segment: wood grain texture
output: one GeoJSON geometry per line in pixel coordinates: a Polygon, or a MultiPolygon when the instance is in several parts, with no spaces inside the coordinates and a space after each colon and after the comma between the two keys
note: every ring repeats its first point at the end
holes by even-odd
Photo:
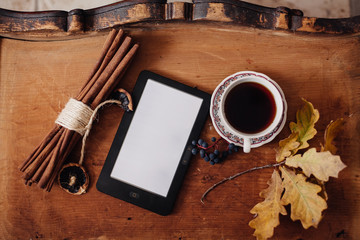
{"type": "Polygon", "coordinates": [[[176,2],[168,3],[164,0],[127,0],[97,8],[86,10],[76,9],[69,12],[63,11],[25,12],[17,12],[4,9],[0,9],[0,35],[6,37],[26,39],[47,39],[63,37],[64,38],[72,38],[77,37],[80,33],[87,34],[107,29],[113,27],[134,25],[145,22],[151,23],[155,22],[160,23],[164,23],[170,21],[192,21],[196,22],[200,21],[222,23],[284,31],[312,33],[343,34],[358,34],[360,31],[360,16],[340,19],[329,19],[308,17],[304,17],[301,10],[291,9],[285,7],[271,8],[265,7],[236,0],[193,0],[193,3],[176,2]]]}
{"type": "MultiPolygon", "coordinates": [[[[122,111],[116,107],[107,107],[103,110],[88,139],[84,164],[90,175],[89,192],[81,196],[71,196],[55,186],[49,194],[34,186],[28,187],[23,184],[18,167],[49,130],[68,98],[75,95],[96,62],[106,35],[101,33],[95,36],[65,41],[38,42],[1,39],[0,86],[0,239],[33,239],[37,238],[54,239],[252,239],[253,230],[247,224],[254,217],[248,212],[261,199],[258,194],[265,188],[273,170],[267,169],[242,176],[223,185],[209,194],[204,205],[200,203],[201,195],[214,183],[242,170],[275,162],[275,148],[278,142],[290,133],[286,127],[273,142],[253,150],[250,154],[239,153],[232,156],[222,164],[211,166],[198,157],[194,157],[171,215],[163,217],[98,192],[95,184],[122,116],[122,111]]],[[[338,179],[331,179],[327,185],[329,207],[324,213],[324,218],[317,229],[304,230],[299,222],[292,222],[288,216],[280,216],[281,225],[275,229],[275,239],[356,239],[360,234],[360,191],[359,113],[360,107],[360,43],[359,36],[340,37],[336,36],[294,35],[290,33],[257,29],[231,25],[211,25],[204,23],[188,24],[174,22],[167,24],[150,24],[145,28],[127,28],[128,33],[140,44],[140,49],[120,86],[131,92],[138,75],[144,68],[210,93],[225,77],[238,71],[247,70],[262,72],[278,82],[284,91],[289,107],[287,123],[295,120],[295,113],[301,104],[301,97],[311,101],[320,112],[320,120],[316,125],[319,135],[309,143],[313,146],[320,146],[325,128],[329,121],[341,117],[346,119],[345,128],[337,143],[342,160],[348,167],[341,172],[338,179]]],[[[204,127],[202,137],[206,139],[217,135],[209,119],[204,127]]],[[[79,157],[79,145],[68,159],[75,162],[79,157]]]]}

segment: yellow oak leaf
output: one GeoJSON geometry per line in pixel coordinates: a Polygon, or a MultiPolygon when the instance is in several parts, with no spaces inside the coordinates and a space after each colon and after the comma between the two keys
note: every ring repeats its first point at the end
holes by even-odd
{"type": "Polygon", "coordinates": [[[321,187],[315,184],[306,181],[306,177],[302,174],[297,174],[293,171],[280,166],[281,174],[282,172],[283,183],[282,183],[285,190],[284,194],[282,198],[282,204],[285,205],[291,204],[291,214],[290,216],[293,221],[300,220],[302,224],[302,226],[306,229],[312,226],[317,227],[322,217],[322,211],[327,208],[327,204],[325,200],[317,194],[321,191],[321,187]]]}
{"type": "Polygon", "coordinates": [[[312,173],[316,178],[322,181],[328,181],[330,176],[338,178],[338,173],[347,166],[343,163],[338,155],[332,155],[329,151],[323,152],[316,152],[316,148],[311,148],[302,155],[298,154],[294,156],[290,157],[286,159],[285,164],[291,167],[300,167],[305,175],[308,177],[310,177],[312,173]]]}
{"type": "Polygon", "coordinates": [[[255,229],[254,236],[258,239],[266,239],[272,237],[274,232],[274,228],[279,225],[279,213],[286,215],[287,213],[285,207],[281,203],[281,195],[283,191],[282,180],[277,170],[274,170],[273,174],[268,182],[269,187],[266,189],[260,192],[260,196],[266,200],[257,204],[250,210],[250,213],[256,214],[256,218],[255,218],[249,222],[249,226],[255,229]]]}
{"type": "Polygon", "coordinates": [[[280,141],[278,149],[276,149],[276,161],[279,162],[283,161],[285,158],[291,156],[296,149],[300,146],[300,142],[297,141],[298,139],[299,134],[295,132],[294,132],[287,138],[280,141]]]}
{"type": "Polygon", "coordinates": [[[301,143],[294,153],[295,154],[298,149],[303,149],[309,147],[309,144],[306,142],[311,139],[315,136],[317,132],[315,128],[314,127],[319,118],[319,111],[313,107],[312,103],[309,102],[304,99],[303,98],[304,104],[301,109],[298,110],[296,114],[297,123],[291,122],[289,126],[290,126],[291,131],[299,134],[298,141],[301,143]]]}
{"type": "Polygon", "coordinates": [[[331,121],[327,127],[325,131],[324,140],[324,146],[322,149],[322,151],[329,151],[333,154],[336,154],[337,150],[337,149],[333,143],[333,141],[342,129],[342,128],[344,124],[344,120],[341,118],[334,121],[331,121]]]}

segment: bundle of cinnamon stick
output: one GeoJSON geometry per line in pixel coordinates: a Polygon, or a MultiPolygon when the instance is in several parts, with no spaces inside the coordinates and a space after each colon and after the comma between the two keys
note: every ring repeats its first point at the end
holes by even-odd
{"type": "MultiPolygon", "coordinates": [[[[132,44],[130,36],[125,36],[123,31],[112,30],[109,34],[106,40],[99,60],[95,66],[86,82],[75,99],[85,104],[94,109],[111,94],[124,74],[135,54],[138,48],[138,44],[132,44]]],[[[24,174],[25,184],[30,185],[35,182],[39,187],[50,191],[55,180],[56,180],[58,173],[67,157],[82,136],[76,132],[59,125],[56,123],[54,127],[33,152],[23,163],[19,168],[24,174]]]]}

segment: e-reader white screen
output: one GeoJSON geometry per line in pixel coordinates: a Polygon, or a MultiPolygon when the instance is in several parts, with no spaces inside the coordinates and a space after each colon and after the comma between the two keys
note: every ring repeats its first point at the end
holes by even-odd
{"type": "Polygon", "coordinates": [[[153,80],[149,79],[146,84],[132,120],[118,155],[110,176],[115,179],[122,181],[139,188],[166,197],[173,179],[195,121],[199,112],[203,99],[153,80]]]}

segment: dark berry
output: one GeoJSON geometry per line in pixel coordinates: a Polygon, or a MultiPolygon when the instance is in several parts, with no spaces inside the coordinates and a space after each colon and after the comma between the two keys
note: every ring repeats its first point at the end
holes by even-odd
{"type": "Polygon", "coordinates": [[[209,145],[205,142],[204,141],[201,145],[202,147],[207,148],[208,146],[209,145]]]}
{"type": "Polygon", "coordinates": [[[193,148],[191,151],[193,155],[196,155],[198,151],[196,148],[193,148]]]}
{"type": "Polygon", "coordinates": [[[213,161],[216,163],[219,163],[220,162],[219,158],[215,158],[213,161]]]}
{"type": "Polygon", "coordinates": [[[200,153],[201,158],[204,158],[205,156],[205,150],[204,149],[200,149],[199,153],[200,153]]]}
{"type": "Polygon", "coordinates": [[[210,164],[213,165],[216,163],[212,160],[210,160],[210,164]]]}
{"type": "Polygon", "coordinates": [[[210,160],[213,160],[215,158],[215,154],[214,153],[210,153],[209,156],[210,160]]]}
{"type": "Polygon", "coordinates": [[[204,158],[205,161],[208,162],[210,161],[209,156],[207,154],[204,158]]]}
{"type": "Polygon", "coordinates": [[[235,146],[233,143],[230,143],[228,147],[230,149],[228,150],[233,150],[235,146]]]}
{"type": "Polygon", "coordinates": [[[192,143],[193,146],[197,146],[195,145],[197,144],[195,140],[193,140],[192,143]]]}
{"type": "Polygon", "coordinates": [[[198,142],[199,145],[203,145],[201,144],[205,141],[203,139],[199,139],[198,142]]]}
{"type": "Polygon", "coordinates": [[[214,138],[213,136],[211,139],[212,142],[215,142],[216,140],[215,136],[214,138]]]}
{"type": "Polygon", "coordinates": [[[122,100],[126,98],[126,94],[122,92],[119,94],[119,99],[122,100]]]}
{"type": "Polygon", "coordinates": [[[219,154],[220,153],[218,149],[217,148],[214,152],[214,154],[218,156],[219,154]]]}

